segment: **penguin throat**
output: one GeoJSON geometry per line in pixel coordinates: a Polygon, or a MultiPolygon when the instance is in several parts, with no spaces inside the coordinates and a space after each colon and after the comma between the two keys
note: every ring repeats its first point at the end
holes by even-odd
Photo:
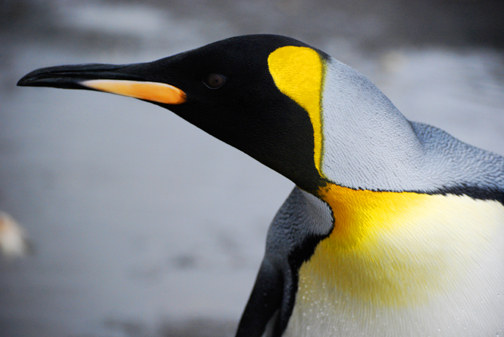
{"type": "Polygon", "coordinates": [[[333,238],[333,244],[341,249],[355,249],[360,245],[370,240],[378,233],[389,230],[396,226],[399,220],[411,213],[415,207],[419,207],[425,199],[425,195],[411,192],[381,192],[366,190],[358,190],[337,185],[329,182],[325,187],[321,187],[318,194],[321,199],[328,203],[333,212],[334,222],[334,227],[331,235],[333,238]]]}
{"type": "Polygon", "coordinates": [[[410,192],[385,192],[365,190],[356,190],[332,184],[319,189],[318,196],[329,205],[333,213],[334,227],[328,237],[319,243],[310,259],[300,268],[300,275],[304,278],[303,282],[334,285],[332,292],[338,296],[349,296],[357,300],[383,306],[401,307],[424,303],[445,292],[452,285],[458,283],[469,270],[476,270],[479,257],[501,224],[504,217],[504,208],[498,202],[476,200],[467,196],[443,195],[432,195],[410,192]]]}

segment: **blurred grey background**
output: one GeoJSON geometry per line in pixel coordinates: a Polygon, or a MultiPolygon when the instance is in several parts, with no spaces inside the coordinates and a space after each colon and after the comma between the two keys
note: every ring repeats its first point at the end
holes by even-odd
{"type": "Polygon", "coordinates": [[[0,259],[0,336],[98,337],[107,336],[232,336],[250,291],[262,257],[267,226],[293,186],[291,182],[185,122],[164,109],[128,98],[93,92],[15,87],[17,80],[35,68],[72,63],[127,63],[153,60],[231,36],[255,33],[272,33],[292,36],[323,50],[355,68],[375,82],[409,119],[435,125],[469,143],[504,155],[504,1],[476,0],[352,0],[276,0],[272,1],[210,0],[85,1],[73,0],[0,0],[0,210],[8,212],[22,224],[35,249],[32,255],[19,259],[0,259]]]}

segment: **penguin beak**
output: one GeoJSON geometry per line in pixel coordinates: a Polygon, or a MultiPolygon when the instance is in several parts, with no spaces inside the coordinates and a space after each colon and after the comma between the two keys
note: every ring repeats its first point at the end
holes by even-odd
{"type": "Polygon", "coordinates": [[[85,65],[79,65],[61,66],[38,69],[24,76],[17,84],[19,86],[49,87],[69,89],[83,89],[101,91],[158,103],[174,105],[185,103],[187,98],[185,92],[178,88],[169,84],[152,81],[135,74],[142,73],[141,69],[149,64],[119,65],[87,64],[85,65]]]}

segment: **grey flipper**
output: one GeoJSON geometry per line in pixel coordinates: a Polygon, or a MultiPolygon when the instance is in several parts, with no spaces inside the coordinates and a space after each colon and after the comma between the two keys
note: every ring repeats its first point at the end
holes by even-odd
{"type": "Polygon", "coordinates": [[[263,336],[269,322],[273,327],[268,329],[274,333],[276,322],[270,322],[281,305],[282,299],[283,278],[280,270],[274,266],[265,258],[262,263],[253,290],[241,319],[236,336],[239,337],[248,337],[263,336]]]}
{"type": "Polygon", "coordinates": [[[287,327],[294,305],[298,283],[298,271],[302,264],[310,258],[319,242],[329,234],[332,229],[333,223],[332,211],[324,202],[312,195],[295,187],[276,215],[269,229],[266,247],[266,253],[257,277],[256,282],[240,322],[236,337],[280,337],[287,327]]]}

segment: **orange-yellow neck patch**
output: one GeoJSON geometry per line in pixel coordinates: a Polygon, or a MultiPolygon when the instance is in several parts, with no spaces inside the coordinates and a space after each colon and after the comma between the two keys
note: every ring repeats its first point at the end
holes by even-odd
{"type": "Polygon", "coordinates": [[[321,115],[321,95],[323,80],[324,63],[320,56],[315,50],[305,47],[286,46],[279,48],[270,54],[268,58],[268,64],[270,72],[276,85],[281,92],[295,101],[308,112],[314,131],[314,158],[315,166],[322,177],[321,164],[323,152],[323,135],[321,115]]]}
{"type": "Polygon", "coordinates": [[[496,201],[484,200],[475,200],[467,196],[443,195],[431,195],[408,192],[377,192],[365,190],[355,190],[331,184],[320,189],[319,196],[329,204],[333,211],[334,219],[334,228],[329,237],[320,242],[310,260],[304,263],[300,269],[300,283],[298,296],[308,296],[303,289],[309,289],[314,294],[320,292],[318,296],[331,298],[338,303],[348,298],[375,306],[400,307],[423,304],[451,289],[456,285],[464,285],[466,275],[478,271],[479,257],[489,249],[488,245],[504,221],[504,207],[496,201]]]}
{"type": "Polygon", "coordinates": [[[333,245],[338,247],[338,249],[354,249],[372,239],[375,234],[387,230],[391,230],[394,226],[398,226],[396,222],[406,220],[401,217],[412,216],[411,212],[415,209],[421,208],[423,203],[427,202],[430,198],[429,195],[407,192],[378,192],[367,190],[356,190],[330,183],[326,186],[320,188],[320,197],[328,203],[333,211],[335,222],[332,234],[333,245]]]}

